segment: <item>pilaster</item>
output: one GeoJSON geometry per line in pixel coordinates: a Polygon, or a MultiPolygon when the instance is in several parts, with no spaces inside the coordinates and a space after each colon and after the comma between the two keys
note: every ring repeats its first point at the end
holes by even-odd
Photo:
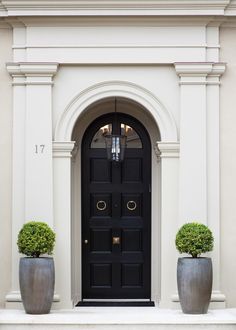
{"type": "Polygon", "coordinates": [[[197,221],[207,224],[213,232],[215,240],[214,246],[214,250],[212,254],[214,274],[213,295],[215,301],[224,303],[224,296],[220,292],[220,216],[219,184],[220,180],[219,161],[219,95],[220,77],[225,70],[225,63],[175,63],[176,72],[179,76],[180,92],[180,169],[179,196],[180,196],[179,205],[179,226],[186,222],[197,221]]]}
{"type": "Polygon", "coordinates": [[[57,276],[56,279],[56,290],[60,296],[60,302],[58,305],[59,308],[72,308],[72,286],[71,279],[72,281],[71,248],[71,211],[72,213],[71,204],[71,165],[72,151],[76,142],[71,141],[65,142],[54,141],[53,144],[53,159],[54,205],[54,227],[57,234],[57,241],[55,251],[55,267],[57,276]]]}
{"type": "MultiPolygon", "coordinates": [[[[180,223],[196,220],[207,223],[208,202],[207,197],[207,155],[208,151],[207,146],[208,132],[207,111],[208,103],[207,86],[215,85],[219,86],[219,77],[224,69],[225,65],[220,63],[175,63],[176,71],[180,78],[180,109],[180,165],[180,223]]],[[[215,99],[219,98],[219,93],[215,93],[215,99]]],[[[215,141],[215,144],[219,144],[219,141],[215,141]]],[[[216,117],[220,114],[214,113],[216,117]]],[[[217,181],[220,181],[218,176],[217,181]]]]}
{"type": "Polygon", "coordinates": [[[12,77],[13,91],[13,115],[14,119],[13,128],[13,178],[12,231],[12,288],[10,293],[6,297],[7,301],[19,301],[18,266],[19,255],[17,251],[16,242],[19,230],[24,223],[31,220],[47,222],[53,228],[53,205],[52,182],[52,78],[56,74],[58,65],[54,63],[7,63],[7,70],[12,77]]]}
{"type": "Polygon", "coordinates": [[[12,149],[12,221],[12,245],[11,278],[11,290],[6,297],[6,301],[19,301],[19,290],[18,271],[19,255],[16,244],[18,233],[25,221],[25,115],[26,111],[25,106],[26,103],[25,94],[24,75],[18,72],[17,75],[12,76],[13,92],[13,126],[12,149]]]}
{"type": "Polygon", "coordinates": [[[179,142],[157,142],[157,146],[160,152],[159,156],[161,161],[161,226],[160,224],[161,232],[161,281],[161,289],[160,306],[165,308],[169,307],[172,294],[176,291],[176,267],[177,253],[174,245],[176,232],[178,227],[178,223],[175,215],[178,214],[178,209],[179,165],[179,142]]]}

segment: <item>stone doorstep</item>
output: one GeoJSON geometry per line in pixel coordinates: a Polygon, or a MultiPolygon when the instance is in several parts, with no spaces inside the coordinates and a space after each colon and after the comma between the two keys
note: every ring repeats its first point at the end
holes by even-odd
{"type": "Polygon", "coordinates": [[[0,309],[0,329],[22,329],[29,325],[42,329],[54,328],[54,326],[64,325],[63,329],[69,328],[73,329],[75,325],[81,329],[87,328],[83,326],[92,326],[91,329],[100,328],[100,326],[107,328],[111,327],[111,329],[123,325],[122,329],[130,329],[134,327],[142,329],[153,328],[164,329],[175,326],[181,326],[187,329],[191,326],[204,326],[204,330],[208,328],[211,329],[236,329],[236,309],[209,310],[208,314],[196,315],[183,314],[180,310],[164,309],[153,307],[77,307],[71,310],[52,310],[50,314],[42,315],[30,315],[21,310],[16,310],[0,309]]]}

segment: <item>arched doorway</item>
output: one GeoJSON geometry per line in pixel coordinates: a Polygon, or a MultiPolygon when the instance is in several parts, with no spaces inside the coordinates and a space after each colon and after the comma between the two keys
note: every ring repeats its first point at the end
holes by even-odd
{"type": "Polygon", "coordinates": [[[143,125],[135,118],[127,114],[114,112],[103,115],[92,122],[85,132],[82,142],[82,244],[82,299],[151,299],[151,145],[149,135],[143,125]],[[107,161],[104,136],[106,132],[117,134],[125,134],[127,138],[127,144],[123,163],[107,161]]]}
{"type": "Polygon", "coordinates": [[[114,98],[118,101],[117,111],[128,114],[137,119],[147,128],[150,136],[151,144],[152,209],[151,214],[152,223],[151,272],[151,300],[163,306],[168,306],[170,294],[174,289],[169,283],[176,283],[165,279],[173,278],[172,263],[166,263],[166,254],[173,260],[173,254],[168,242],[172,242],[171,238],[175,229],[173,225],[175,221],[177,212],[178,190],[178,144],[177,128],[173,119],[169,112],[155,96],[141,87],[128,82],[106,82],[95,86],[78,94],[67,107],[58,121],[55,132],[53,146],[54,178],[54,191],[57,192],[54,197],[55,213],[55,227],[58,231],[57,239],[58,259],[56,259],[56,266],[63,264],[64,270],[63,274],[57,276],[57,285],[62,307],[68,306],[75,305],[82,299],[81,260],[81,217],[81,180],[82,138],[88,126],[100,115],[114,112],[114,98]],[[157,141],[159,150],[161,146],[161,160],[157,148],[157,141]],[[170,240],[162,239],[160,237],[170,237],[170,240]]]}

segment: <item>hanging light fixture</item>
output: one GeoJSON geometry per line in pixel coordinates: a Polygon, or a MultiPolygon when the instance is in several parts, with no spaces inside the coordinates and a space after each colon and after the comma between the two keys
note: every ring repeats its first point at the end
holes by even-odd
{"type": "Polygon", "coordinates": [[[108,160],[117,162],[121,162],[125,159],[124,158],[126,143],[126,136],[124,135],[116,135],[110,134],[112,135],[106,135],[105,138],[106,143],[107,155],[108,160]]]}
{"type": "MultiPolygon", "coordinates": [[[[124,159],[124,157],[126,145],[127,136],[125,135],[111,134],[103,136],[105,137],[105,138],[107,154],[107,158],[109,161],[122,162],[124,159]]],[[[115,100],[115,114],[116,112],[116,98],[115,100]]]]}

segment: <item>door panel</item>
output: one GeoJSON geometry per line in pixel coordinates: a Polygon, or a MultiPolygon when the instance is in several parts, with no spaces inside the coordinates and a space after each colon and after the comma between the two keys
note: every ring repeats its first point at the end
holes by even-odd
{"type": "Polygon", "coordinates": [[[91,124],[84,136],[82,144],[82,266],[82,293],[83,299],[143,299],[150,298],[151,290],[151,197],[150,189],[151,175],[151,156],[149,136],[142,124],[130,116],[119,113],[114,113],[100,117],[91,124]],[[110,162],[107,159],[105,145],[103,140],[106,131],[115,134],[120,134],[126,132],[128,141],[123,163],[110,162]]]}

